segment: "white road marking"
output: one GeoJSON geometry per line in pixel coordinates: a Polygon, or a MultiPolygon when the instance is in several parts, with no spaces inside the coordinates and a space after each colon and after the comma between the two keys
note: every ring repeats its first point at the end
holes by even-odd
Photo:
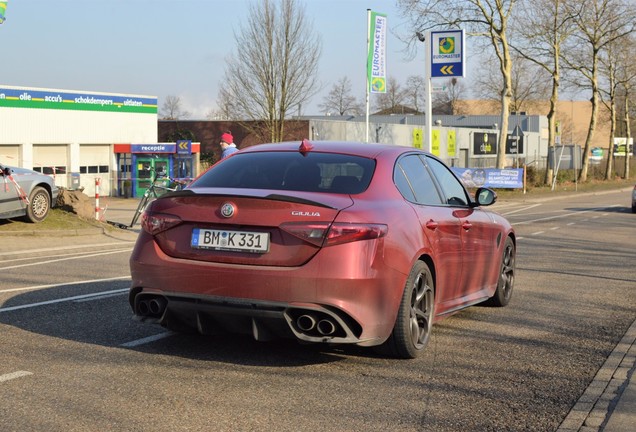
{"type": "MultiPolygon", "coordinates": [[[[31,261],[35,259],[39,259],[60,257],[85,256],[86,251],[77,251],[77,252],[61,254],[50,255],[36,256],[32,256],[19,258],[4,260],[0,261],[0,264],[15,262],[26,261],[31,261]]],[[[131,248],[127,245],[123,247],[112,249],[108,252],[131,250],[131,248]]],[[[100,251],[102,252],[106,252],[108,251],[100,251]]]]}
{"type": "Polygon", "coordinates": [[[553,227],[549,229],[551,230],[556,230],[560,228],[561,227],[556,226],[558,227],[553,227]]]}
{"type": "Polygon", "coordinates": [[[12,373],[1,375],[0,376],[0,382],[3,382],[22,377],[32,375],[34,374],[32,372],[24,371],[17,371],[12,373]]]}
{"type": "Polygon", "coordinates": [[[530,235],[534,235],[532,236],[536,235],[539,235],[545,232],[543,231],[537,231],[539,232],[535,232],[530,235]]]}
{"type": "Polygon", "coordinates": [[[42,289],[58,287],[63,286],[78,285],[83,284],[96,283],[108,281],[121,280],[130,279],[130,276],[121,276],[119,277],[108,278],[100,279],[96,279],[80,281],[69,282],[56,284],[42,285],[34,286],[19,288],[0,290],[0,294],[5,293],[21,291],[35,290],[42,289]]]}
{"type": "MultiPolygon", "coordinates": [[[[108,243],[92,244],[71,246],[59,247],[53,247],[23,251],[19,252],[24,254],[28,253],[51,252],[69,250],[84,248],[93,248],[97,247],[108,246],[121,245],[121,242],[110,242],[108,243]]],[[[0,256],[10,255],[14,255],[17,253],[14,251],[10,251],[8,252],[0,252],[0,256]]],[[[134,243],[134,241],[125,241],[128,243],[134,243]]]]}
{"type": "Polygon", "coordinates": [[[506,216],[522,211],[528,210],[541,205],[542,204],[537,204],[533,205],[520,208],[519,209],[504,213],[501,214],[505,216],[506,216]]]}
{"type": "Polygon", "coordinates": [[[71,260],[82,259],[92,257],[107,255],[118,253],[125,252],[132,250],[132,248],[128,249],[110,252],[96,253],[95,254],[83,255],[75,257],[70,257],[52,260],[32,263],[26,264],[17,265],[5,267],[1,267],[2,270],[5,270],[25,267],[45,264],[58,262],[71,260]]]}
{"type": "MultiPolygon", "coordinates": [[[[524,221],[512,223],[512,225],[523,225],[543,221],[568,217],[575,215],[579,215],[593,211],[597,211],[608,208],[606,207],[595,208],[591,209],[568,213],[560,215],[552,216],[524,221]]],[[[611,208],[620,206],[617,204],[609,206],[611,208]]],[[[583,222],[590,219],[583,219],[583,222]]]]}
{"type": "Polygon", "coordinates": [[[0,313],[18,310],[31,308],[46,305],[53,304],[65,302],[86,298],[97,297],[108,294],[121,293],[125,293],[129,291],[127,287],[126,289],[115,290],[89,294],[75,296],[52,300],[35,303],[28,304],[17,306],[12,307],[0,308],[0,313]]]}
{"type": "Polygon", "coordinates": [[[159,340],[173,335],[175,332],[166,332],[132,341],[121,344],[120,346],[125,347],[133,347],[141,345],[159,340]]]}
{"type": "Polygon", "coordinates": [[[93,301],[104,299],[121,295],[125,293],[126,292],[117,291],[119,292],[114,292],[98,296],[90,297],[77,300],[73,301],[76,303],[80,303],[84,302],[93,301]]]}
{"type": "Polygon", "coordinates": [[[115,293],[122,293],[130,291],[127,287],[126,289],[107,291],[96,293],[75,296],[58,299],[35,303],[18,306],[4,308],[0,308],[0,313],[17,310],[31,308],[46,305],[64,302],[85,298],[99,296],[106,294],[115,293]]]}
{"type": "Polygon", "coordinates": [[[568,226],[577,224],[574,222],[570,222],[566,224],[568,226]]]}

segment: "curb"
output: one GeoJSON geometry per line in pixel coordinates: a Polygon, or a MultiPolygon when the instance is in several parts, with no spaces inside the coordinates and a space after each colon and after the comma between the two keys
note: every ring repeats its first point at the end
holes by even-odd
{"type": "Polygon", "coordinates": [[[31,230],[9,231],[0,231],[0,237],[14,237],[29,236],[34,237],[36,236],[40,237],[44,236],[49,237],[77,236],[107,234],[109,232],[105,229],[100,227],[95,227],[96,228],[72,229],[48,230],[31,230]]]}
{"type": "Polygon", "coordinates": [[[596,374],[592,381],[570,411],[557,430],[557,432],[591,431],[602,431],[609,422],[614,414],[620,415],[615,410],[623,393],[630,383],[630,379],[636,365],[636,321],[634,321],[596,374]]]}
{"type": "Polygon", "coordinates": [[[544,202],[566,198],[569,198],[584,195],[590,195],[594,196],[599,195],[605,195],[615,193],[620,193],[632,191],[634,187],[624,187],[626,188],[604,190],[600,191],[578,192],[561,193],[556,195],[539,197],[531,197],[526,195],[517,197],[504,197],[498,198],[497,203],[510,201],[521,202],[544,202]]]}

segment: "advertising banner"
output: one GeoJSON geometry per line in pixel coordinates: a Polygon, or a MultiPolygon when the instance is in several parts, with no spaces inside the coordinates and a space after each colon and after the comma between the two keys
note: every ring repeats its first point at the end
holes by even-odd
{"type": "Polygon", "coordinates": [[[497,155],[497,133],[487,133],[477,132],[473,134],[473,155],[497,155]]]}
{"type": "Polygon", "coordinates": [[[448,156],[453,157],[457,156],[456,155],[456,132],[453,130],[449,130],[447,134],[447,152],[448,156]]]}
{"type": "Polygon", "coordinates": [[[369,42],[370,40],[367,64],[368,70],[368,81],[371,93],[386,93],[386,81],[387,77],[386,68],[386,39],[388,28],[386,15],[375,12],[371,12],[371,16],[369,42]]]}
{"type": "Polygon", "coordinates": [[[418,149],[422,149],[423,147],[423,130],[419,128],[414,128],[413,131],[413,147],[418,149]]]}
{"type": "Polygon", "coordinates": [[[487,187],[496,188],[523,188],[523,169],[466,168],[452,167],[451,170],[457,175],[467,188],[487,187]]]}
{"type": "Polygon", "coordinates": [[[6,17],[6,11],[8,0],[1,0],[0,3],[0,24],[1,24],[5,21],[6,17]]]}
{"type": "MultiPolygon", "coordinates": [[[[613,144],[613,156],[626,156],[626,143],[627,139],[624,137],[615,137],[613,144]]],[[[633,157],[633,139],[634,138],[630,137],[629,144],[629,155],[633,157]]]]}
{"type": "Polygon", "coordinates": [[[438,130],[432,130],[432,140],[431,153],[434,155],[439,157],[441,155],[440,150],[440,131],[438,130]]]}

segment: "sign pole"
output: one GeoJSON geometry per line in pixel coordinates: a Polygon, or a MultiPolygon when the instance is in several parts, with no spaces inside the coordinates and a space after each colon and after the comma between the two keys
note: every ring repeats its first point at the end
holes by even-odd
{"type": "Polygon", "coordinates": [[[370,67],[369,61],[369,53],[371,45],[370,33],[371,25],[371,9],[367,9],[367,56],[366,79],[366,135],[365,142],[369,143],[369,121],[370,99],[370,79],[368,71],[370,67]]]}
{"type": "Polygon", "coordinates": [[[431,90],[432,62],[431,33],[429,30],[426,34],[424,44],[425,42],[425,96],[426,100],[425,115],[425,143],[424,150],[431,153],[432,147],[432,88],[431,90]]]}

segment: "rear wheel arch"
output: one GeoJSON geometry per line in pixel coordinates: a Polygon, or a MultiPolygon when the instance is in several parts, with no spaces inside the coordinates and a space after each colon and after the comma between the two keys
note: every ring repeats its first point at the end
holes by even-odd
{"type": "Polygon", "coordinates": [[[433,260],[431,256],[427,254],[423,254],[417,259],[427,264],[432,276],[434,286],[433,287],[433,292],[436,294],[437,285],[436,268],[433,260]]]}
{"type": "Polygon", "coordinates": [[[496,288],[493,296],[488,299],[483,303],[486,305],[500,307],[506,306],[509,302],[512,296],[514,288],[516,260],[516,242],[513,234],[506,236],[504,242],[502,256],[499,262],[498,279],[496,288]]]}
{"type": "Polygon", "coordinates": [[[435,285],[430,263],[432,264],[430,257],[424,256],[414,262],[405,283],[401,301],[394,326],[390,336],[380,348],[381,352],[400,358],[415,358],[427,346],[432,328],[435,306],[435,285]]]}

